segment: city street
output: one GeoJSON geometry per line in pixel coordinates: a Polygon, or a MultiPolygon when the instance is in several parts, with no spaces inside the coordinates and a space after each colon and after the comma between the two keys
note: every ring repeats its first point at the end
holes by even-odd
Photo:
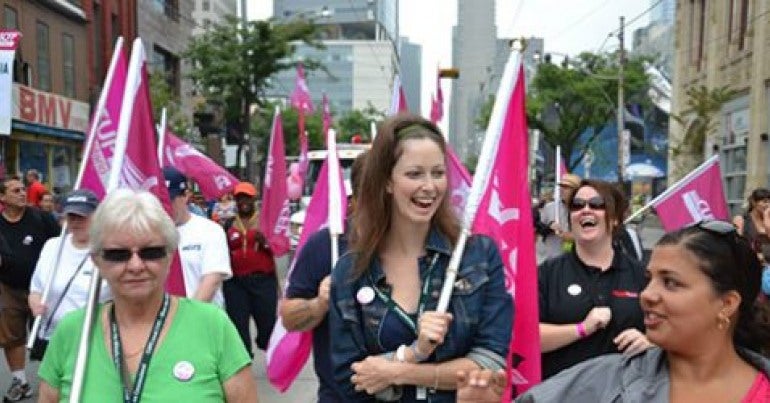
{"type": "MultiPolygon", "coordinates": [[[[295,382],[287,392],[282,394],[272,387],[267,379],[265,371],[265,356],[263,352],[257,350],[252,368],[252,372],[257,382],[258,391],[260,402],[272,403],[285,402],[313,402],[317,385],[317,381],[313,370],[312,357],[307,363],[295,382]]],[[[645,249],[650,249],[664,233],[655,216],[650,216],[643,224],[641,235],[645,249]]],[[[0,391],[4,391],[9,387],[11,378],[3,357],[0,367],[0,391]]],[[[29,365],[27,373],[36,391],[38,386],[37,372],[39,363],[34,362],[29,365]]],[[[282,269],[280,274],[284,277],[287,264],[286,259],[280,259],[278,266],[282,269]]],[[[538,250],[542,249],[542,243],[538,241],[538,250]]]]}

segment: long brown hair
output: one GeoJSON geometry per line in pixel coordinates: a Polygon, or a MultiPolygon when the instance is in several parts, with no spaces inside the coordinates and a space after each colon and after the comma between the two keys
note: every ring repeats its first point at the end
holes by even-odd
{"type": "MultiPolygon", "coordinates": [[[[350,249],[356,258],[352,276],[357,278],[364,273],[382,244],[391,225],[390,221],[393,208],[392,196],[386,190],[391,179],[392,171],[403,151],[400,144],[406,139],[428,139],[434,141],[446,156],[446,143],[439,129],[432,123],[417,115],[403,113],[385,119],[378,127],[377,135],[366,158],[358,185],[357,200],[357,207],[353,215],[353,230],[350,235],[350,249]]],[[[460,230],[457,218],[450,204],[450,197],[446,194],[431,221],[454,245],[460,230]]]]}

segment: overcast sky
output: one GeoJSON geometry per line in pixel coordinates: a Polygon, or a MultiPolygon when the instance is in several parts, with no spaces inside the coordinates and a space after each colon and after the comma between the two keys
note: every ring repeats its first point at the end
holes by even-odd
{"type": "MultiPolygon", "coordinates": [[[[608,33],[618,28],[620,15],[624,15],[628,21],[647,10],[651,4],[651,0],[497,0],[496,21],[499,37],[544,37],[546,51],[576,55],[583,51],[597,51],[604,42],[603,50],[611,50],[618,46],[617,37],[609,38],[605,43],[608,33]]],[[[456,0],[400,0],[400,34],[422,45],[422,111],[428,114],[430,102],[430,94],[435,91],[435,66],[448,67],[451,63],[451,29],[457,19],[456,0]]],[[[252,20],[272,16],[272,0],[247,0],[249,8],[248,15],[252,20]]],[[[626,47],[630,47],[633,30],[646,25],[650,16],[646,15],[626,27],[626,47]]],[[[444,82],[443,87],[446,98],[450,97],[449,84],[444,82]]]]}

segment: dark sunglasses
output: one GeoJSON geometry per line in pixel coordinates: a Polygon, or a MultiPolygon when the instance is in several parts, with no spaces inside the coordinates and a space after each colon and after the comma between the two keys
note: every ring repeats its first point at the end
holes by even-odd
{"type": "Polygon", "coordinates": [[[102,258],[107,261],[117,263],[123,263],[129,261],[133,255],[135,253],[139,256],[139,258],[145,261],[151,261],[163,259],[167,256],[166,246],[151,246],[138,249],[134,253],[134,250],[126,248],[103,249],[101,253],[102,258]]]}
{"type": "Polygon", "coordinates": [[[578,197],[573,198],[569,206],[570,211],[574,212],[581,210],[587,206],[594,210],[605,210],[606,206],[605,200],[600,196],[595,196],[588,199],[576,198],[578,197]]]}

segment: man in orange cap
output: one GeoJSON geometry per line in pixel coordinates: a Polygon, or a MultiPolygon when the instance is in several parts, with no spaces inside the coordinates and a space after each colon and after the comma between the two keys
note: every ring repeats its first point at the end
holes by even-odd
{"type": "Polygon", "coordinates": [[[561,196],[561,200],[554,200],[546,204],[543,208],[541,215],[541,221],[547,225],[552,231],[542,239],[546,247],[546,259],[560,255],[563,251],[563,242],[572,240],[569,230],[565,230],[568,226],[568,210],[565,203],[570,194],[578,187],[581,181],[580,177],[573,174],[567,173],[562,175],[558,185],[560,189],[561,196]],[[557,221],[557,203],[560,203],[558,211],[559,217],[557,221]]]}
{"type": "Polygon", "coordinates": [[[248,182],[240,182],[233,190],[237,211],[237,215],[224,223],[230,252],[233,277],[224,282],[223,288],[227,312],[236,327],[247,350],[253,357],[249,320],[253,317],[257,328],[256,345],[261,349],[266,350],[276,318],[278,290],[274,259],[265,236],[259,231],[259,218],[255,204],[257,193],[255,186],[248,182]]]}

